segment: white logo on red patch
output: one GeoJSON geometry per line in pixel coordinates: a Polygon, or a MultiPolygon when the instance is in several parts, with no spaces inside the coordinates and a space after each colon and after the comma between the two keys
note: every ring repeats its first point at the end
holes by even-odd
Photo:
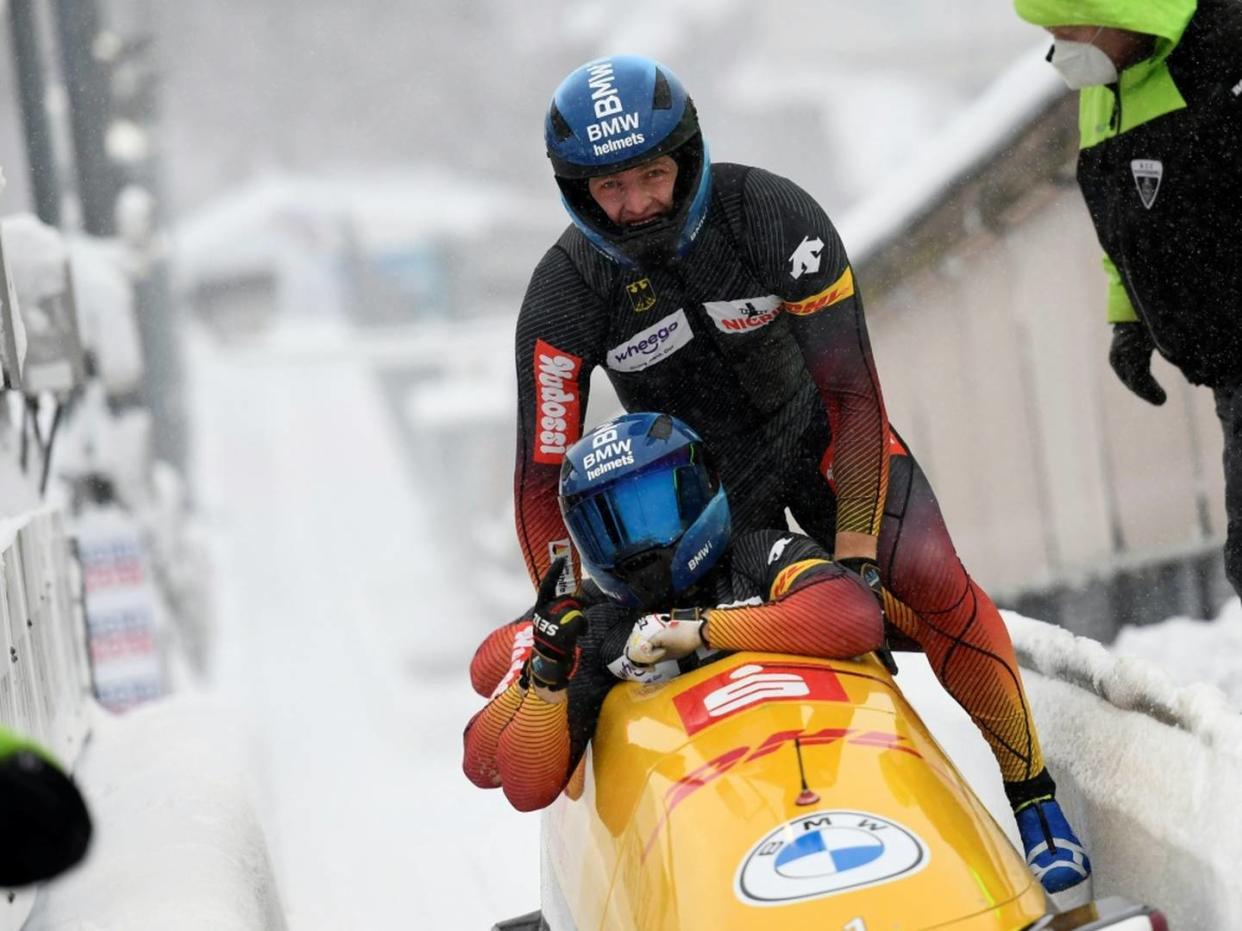
{"type": "Polygon", "coordinates": [[[580,393],[578,380],[581,371],[582,359],[537,339],[534,352],[534,375],[536,390],[536,438],[534,461],[545,464],[559,464],[566,450],[580,436],[580,393]]]}
{"type": "Polygon", "coordinates": [[[783,664],[752,664],[740,666],[704,681],[674,697],[673,701],[688,735],[692,735],[712,724],[758,704],[774,701],[806,700],[843,701],[847,696],[834,671],[824,667],[783,664]]]}

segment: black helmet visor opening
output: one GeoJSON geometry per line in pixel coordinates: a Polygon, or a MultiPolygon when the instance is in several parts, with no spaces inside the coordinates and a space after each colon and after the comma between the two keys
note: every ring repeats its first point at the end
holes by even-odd
{"type": "Polygon", "coordinates": [[[605,171],[579,177],[557,177],[558,185],[571,208],[580,218],[607,239],[636,257],[646,255],[657,259],[670,257],[694,195],[698,188],[705,159],[702,136],[697,132],[675,149],[642,157],[627,167],[638,167],[664,155],[672,156],[678,167],[670,211],[654,221],[631,227],[613,222],[590,193],[589,182],[592,177],[605,177],[629,168],[611,166],[605,171]]]}

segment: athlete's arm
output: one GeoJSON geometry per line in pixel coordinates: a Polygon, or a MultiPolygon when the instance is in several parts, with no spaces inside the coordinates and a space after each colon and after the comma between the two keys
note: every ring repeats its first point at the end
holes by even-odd
{"type": "Polygon", "coordinates": [[[563,250],[556,246],[548,252],[533,273],[517,323],[516,346],[518,401],[516,460],[514,483],[515,515],[518,538],[530,577],[536,587],[557,554],[570,554],[570,571],[576,581],[579,572],[557,504],[559,473],[565,449],[580,437],[587,406],[590,372],[594,366],[605,320],[599,300],[587,287],[563,250]]]}
{"type": "Polygon", "coordinates": [[[624,643],[630,613],[610,604],[588,610],[589,625],[579,641],[579,661],[566,689],[554,693],[531,685],[526,676],[518,676],[506,685],[471,719],[464,732],[463,770],[472,783],[482,788],[502,787],[508,801],[520,811],[538,810],[550,804],[568,783],[591,738],[602,702],[615,680],[599,660],[605,648],[615,652],[617,642],[624,643]]]}
{"type": "Polygon", "coordinates": [[[470,664],[471,684],[477,694],[490,699],[516,679],[530,654],[533,644],[531,614],[529,609],[524,615],[493,630],[476,649],[470,664]]]}
{"type": "Polygon", "coordinates": [[[854,574],[831,562],[818,544],[799,534],[766,531],[744,535],[734,543],[734,566],[758,582],[765,604],[707,609],[706,641],[712,648],[780,652],[836,658],[854,657],[879,648],[883,641],[882,617],[875,596],[854,574]]]}
{"type": "Polygon", "coordinates": [[[783,302],[783,308],[829,417],[833,439],[832,475],[838,499],[836,557],[865,556],[874,559],[888,483],[888,422],[860,300],[846,252],[831,221],[815,201],[793,183],[757,168],[747,174],[744,197],[746,249],[765,283],[783,302]]]}

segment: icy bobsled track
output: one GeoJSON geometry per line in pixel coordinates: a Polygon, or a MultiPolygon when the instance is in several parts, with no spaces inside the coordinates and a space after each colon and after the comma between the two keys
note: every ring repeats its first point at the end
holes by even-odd
{"type": "Polygon", "coordinates": [[[305,353],[275,344],[232,351],[201,339],[194,346],[200,482],[208,518],[217,525],[222,649],[218,661],[218,687],[244,712],[255,735],[249,757],[260,785],[262,817],[291,930],[405,927],[415,918],[430,927],[487,927],[498,914],[521,912],[538,883],[537,819],[512,814],[498,793],[479,793],[460,774],[461,731],[477,702],[464,671],[478,626],[467,567],[442,564],[436,545],[454,530],[427,525],[421,489],[410,480],[396,430],[365,359],[350,352],[350,334],[342,330],[331,353],[305,353]]]}

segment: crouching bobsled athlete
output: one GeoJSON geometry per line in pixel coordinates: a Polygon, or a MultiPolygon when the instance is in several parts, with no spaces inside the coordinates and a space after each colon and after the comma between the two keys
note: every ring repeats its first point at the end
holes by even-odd
{"type": "Polygon", "coordinates": [[[559,484],[560,510],[589,580],[573,595],[557,594],[564,564],[557,558],[542,581],[533,612],[492,632],[477,650],[471,665],[472,686],[490,701],[465,727],[463,769],[473,783],[484,788],[500,787],[514,807],[526,811],[547,807],[569,783],[591,738],[605,697],[618,680],[662,681],[695,668],[726,651],[759,651],[845,659],[883,648],[885,635],[879,585],[871,589],[861,576],[838,564],[811,538],[785,530],[758,530],[732,535],[728,500],[701,439],[689,426],[665,413],[626,414],[593,430],[566,451],[559,484]]]}
{"type": "Polygon", "coordinates": [[[858,656],[882,646],[883,630],[880,604],[858,575],[838,566],[810,538],[787,531],[754,531],[732,537],[728,501],[700,437],[682,422],[662,413],[627,414],[590,432],[566,453],[560,484],[560,505],[572,538],[595,585],[587,582],[577,597],[556,595],[562,567],[558,559],[543,580],[531,622],[518,621],[495,630],[477,650],[470,670],[475,689],[492,699],[465,728],[464,770],[473,783],[486,789],[500,786],[516,809],[535,810],[550,804],[566,785],[590,739],[604,698],[618,679],[658,681],[695,667],[719,651],[753,650],[842,658],[858,656]]]}

